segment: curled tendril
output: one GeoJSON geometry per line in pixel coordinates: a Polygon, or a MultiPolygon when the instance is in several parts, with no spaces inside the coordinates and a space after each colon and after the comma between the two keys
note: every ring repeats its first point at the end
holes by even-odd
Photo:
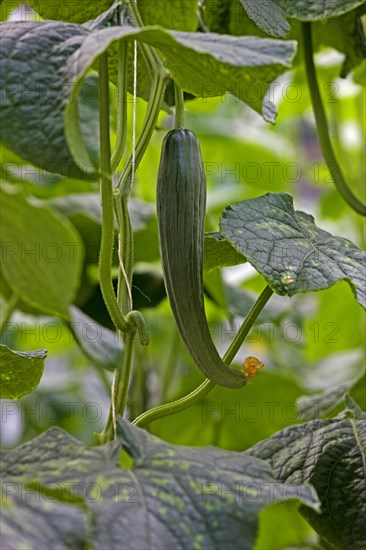
{"type": "Polygon", "coordinates": [[[150,341],[148,328],[145,320],[142,314],[138,310],[134,310],[127,314],[126,319],[128,323],[133,325],[136,327],[139,338],[140,343],[143,347],[149,345],[150,341]]]}

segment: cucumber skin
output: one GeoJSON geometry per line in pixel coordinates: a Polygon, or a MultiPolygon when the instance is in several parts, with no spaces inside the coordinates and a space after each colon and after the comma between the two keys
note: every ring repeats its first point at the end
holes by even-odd
{"type": "Polygon", "coordinates": [[[206,203],[206,180],[199,143],[197,138],[193,132],[178,128],[170,131],[163,140],[157,187],[157,209],[160,249],[166,290],[179,333],[197,366],[207,378],[217,384],[231,388],[242,387],[246,381],[245,375],[232,369],[222,361],[213,343],[209,330],[204,305],[203,268],[204,223],[206,203]]]}

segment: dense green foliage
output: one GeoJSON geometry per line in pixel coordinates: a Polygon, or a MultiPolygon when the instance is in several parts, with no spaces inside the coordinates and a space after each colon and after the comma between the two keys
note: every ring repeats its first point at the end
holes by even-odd
{"type": "Polygon", "coordinates": [[[363,550],[366,538],[364,519],[366,512],[364,318],[366,303],[366,258],[362,216],[366,216],[363,153],[365,126],[365,0],[342,1],[148,0],[33,2],[1,1],[1,211],[0,366],[2,433],[2,487],[1,548],[68,549],[271,549],[363,550]]]}

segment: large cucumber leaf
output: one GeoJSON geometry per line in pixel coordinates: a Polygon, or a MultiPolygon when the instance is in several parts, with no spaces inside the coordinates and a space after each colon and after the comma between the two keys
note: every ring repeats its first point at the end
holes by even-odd
{"type": "Polygon", "coordinates": [[[259,443],[247,452],[266,461],[274,468],[275,476],[279,481],[300,484],[308,482],[314,486],[321,501],[321,515],[308,508],[301,508],[305,517],[322,538],[339,550],[361,550],[365,549],[366,531],[364,519],[366,512],[366,477],[365,464],[366,442],[366,415],[348,398],[348,412],[334,419],[318,420],[300,425],[288,427],[266,440],[259,443]]]}
{"type": "Polygon", "coordinates": [[[307,292],[325,289],[342,280],[346,280],[350,285],[359,303],[366,309],[366,254],[349,240],[341,237],[336,237],[316,226],[312,216],[301,211],[294,210],[292,197],[285,193],[268,193],[260,197],[239,202],[226,208],[223,212],[220,223],[221,231],[226,239],[230,241],[238,252],[246,257],[249,262],[262,274],[274,291],[281,295],[291,296],[299,292],[307,292]]]}
{"type": "Polygon", "coordinates": [[[88,448],[58,428],[52,429],[35,439],[4,455],[1,472],[3,493],[2,544],[3,548],[13,548],[25,545],[35,547],[79,548],[81,544],[113,550],[124,548],[154,549],[167,548],[205,548],[235,550],[239,547],[245,550],[252,550],[257,535],[258,515],[267,505],[291,499],[318,510],[318,501],[310,485],[284,485],[273,480],[269,466],[262,460],[240,453],[225,451],[213,447],[195,448],[172,446],[136,427],[123,423],[118,426],[118,441],[98,448],[88,448]],[[120,444],[133,460],[133,466],[127,470],[119,465],[120,444]],[[16,489],[21,488],[28,498],[21,498],[16,489]],[[63,514],[66,501],[69,507],[69,513],[63,514]],[[23,521],[31,515],[32,521],[23,521]],[[58,513],[61,520],[55,522],[58,513]]]}

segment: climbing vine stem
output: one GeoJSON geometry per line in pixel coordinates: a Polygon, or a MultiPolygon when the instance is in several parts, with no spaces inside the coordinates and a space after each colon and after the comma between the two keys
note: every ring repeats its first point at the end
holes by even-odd
{"type": "Polygon", "coordinates": [[[117,419],[123,417],[126,404],[130,377],[133,357],[134,343],[135,336],[132,333],[124,336],[125,344],[123,354],[123,359],[120,368],[116,369],[112,387],[112,399],[109,414],[106,425],[102,433],[98,434],[95,434],[101,444],[103,444],[116,438],[117,419]]]}
{"type": "MultiPolygon", "coordinates": [[[[159,57],[154,48],[146,44],[141,44],[141,48],[143,52],[146,63],[149,69],[150,73],[155,74],[162,71],[163,65],[159,57]]],[[[138,8],[136,0],[128,0],[129,5],[132,13],[136,22],[139,27],[143,27],[143,22],[140,14],[138,8]]]]}
{"type": "Polygon", "coordinates": [[[359,214],[366,216],[366,205],[361,202],[353,193],[346,181],[340,166],[335,155],[329,134],[327,119],[319,88],[314,61],[312,39],[312,30],[311,23],[305,21],[302,26],[304,49],[304,56],[307,78],[317,129],[320,145],[329,170],[338,191],[346,202],[359,214]]]}
{"type": "Polygon", "coordinates": [[[131,291],[133,266],[133,256],[134,250],[133,235],[130,218],[127,205],[128,200],[126,196],[122,196],[116,188],[114,196],[115,211],[119,229],[118,246],[119,270],[117,299],[120,307],[125,316],[132,310],[132,295],[131,291]]]}
{"type": "Polygon", "coordinates": [[[167,81],[170,76],[168,72],[164,70],[155,76],[153,82],[142,131],[139,137],[136,145],[136,149],[134,157],[134,163],[131,156],[122,172],[119,180],[118,187],[121,191],[121,193],[128,195],[130,192],[132,184],[131,177],[134,165],[134,170],[136,170],[144,154],[151,139],[159,115],[160,109],[166,86],[167,81]]]}
{"type": "Polygon", "coordinates": [[[105,51],[100,57],[99,68],[100,120],[100,185],[102,212],[102,227],[101,242],[99,262],[99,278],[102,295],[113,323],[120,330],[127,333],[134,331],[134,326],[128,322],[120,310],[114,290],[112,282],[112,259],[114,244],[114,220],[113,197],[111,166],[110,132],[109,123],[109,90],[108,67],[108,55],[105,51]]]}
{"type": "MultiPolygon", "coordinates": [[[[198,403],[215,387],[215,383],[207,379],[202,384],[190,393],[182,398],[172,402],[157,407],[143,413],[132,422],[137,426],[143,427],[154,421],[180,412],[198,403]]],[[[267,285],[251,309],[230,346],[223,357],[224,362],[228,364],[232,362],[249,332],[258,316],[273,293],[272,289],[267,285]]]]}
{"type": "Polygon", "coordinates": [[[117,97],[117,118],[116,143],[114,151],[112,155],[111,164],[111,168],[113,173],[118,166],[122,158],[125,148],[127,131],[127,84],[128,50],[128,43],[121,40],[119,44],[118,61],[117,97]]]}

